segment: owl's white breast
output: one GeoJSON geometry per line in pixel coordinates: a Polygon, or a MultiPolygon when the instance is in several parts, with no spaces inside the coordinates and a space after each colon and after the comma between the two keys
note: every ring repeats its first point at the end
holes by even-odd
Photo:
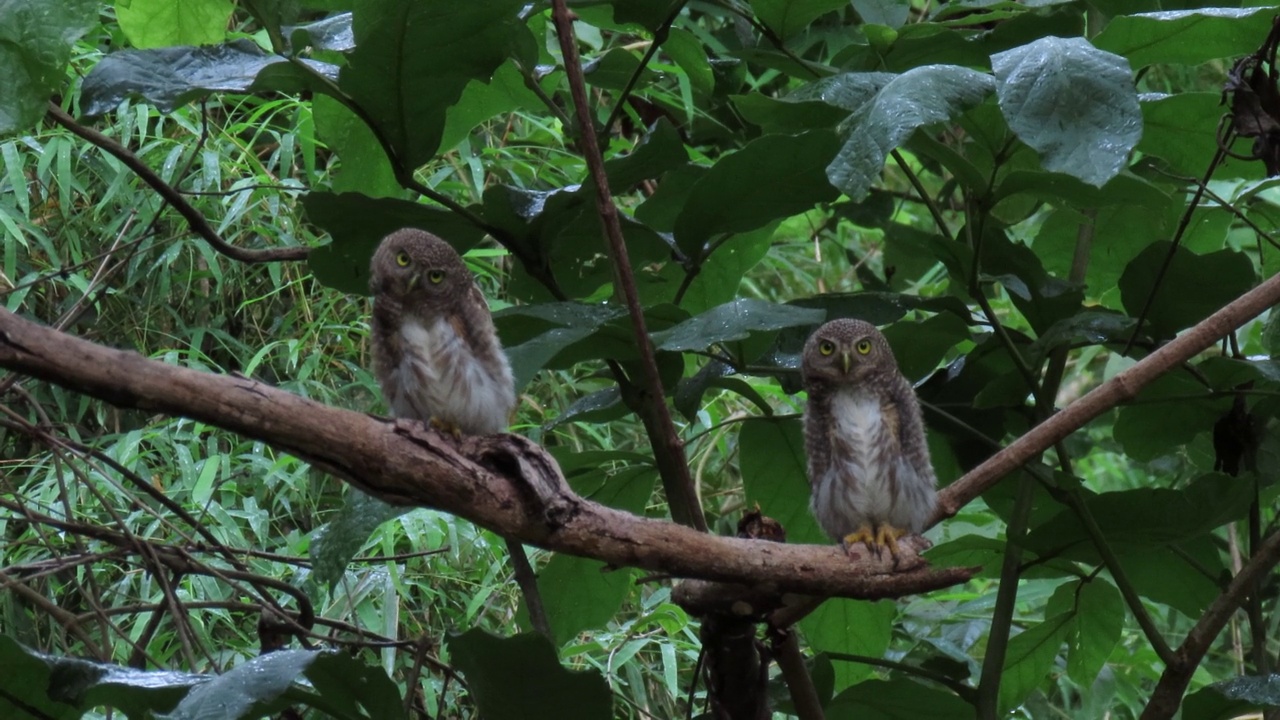
{"type": "Polygon", "coordinates": [[[424,420],[433,418],[455,425],[466,434],[487,434],[501,432],[506,428],[515,400],[512,376],[508,362],[500,348],[495,348],[497,359],[487,364],[480,361],[473,350],[446,319],[440,317],[427,325],[412,319],[405,321],[400,328],[402,356],[399,366],[393,369],[387,400],[394,414],[401,417],[413,417],[424,420]]]}
{"type": "Polygon", "coordinates": [[[815,480],[813,506],[818,522],[829,535],[838,538],[857,530],[861,525],[900,521],[894,512],[897,499],[891,489],[892,475],[900,469],[897,454],[886,451],[892,441],[880,400],[872,393],[856,388],[837,390],[831,397],[830,461],[815,480]]]}

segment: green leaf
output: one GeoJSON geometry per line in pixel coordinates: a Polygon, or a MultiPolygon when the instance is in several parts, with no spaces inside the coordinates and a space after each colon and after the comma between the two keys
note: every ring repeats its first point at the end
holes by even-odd
{"type": "Polygon", "coordinates": [[[328,232],[333,241],[328,245],[313,249],[308,258],[309,267],[321,283],[344,292],[368,295],[369,262],[376,247],[386,235],[401,228],[412,227],[430,232],[447,241],[461,254],[478,244],[483,237],[483,231],[462,217],[446,210],[418,203],[390,198],[373,198],[357,193],[310,192],[303,200],[308,220],[328,232]]]}
{"type": "Polygon", "coordinates": [[[785,419],[749,419],[741,425],[738,441],[743,485],[748,506],[758,505],[763,513],[782,524],[786,531],[789,542],[828,544],[832,542],[818,527],[809,510],[809,487],[801,421],[795,418],[785,419]]]}
{"type": "Polygon", "coordinates": [[[1127,312],[1136,319],[1154,292],[1144,327],[1158,338],[1171,338],[1179,331],[1197,323],[1253,287],[1257,281],[1256,270],[1247,255],[1230,249],[1206,254],[1197,254],[1181,246],[1174,248],[1172,258],[1168,258],[1172,244],[1167,241],[1158,241],[1149,245],[1127,265],[1118,283],[1122,301],[1127,312]],[[1159,287],[1155,286],[1156,279],[1167,258],[1168,264],[1159,287]],[[1205,282],[1204,278],[1212,278],[1213,282],[1205,282]]]}
{"type": "Polygon", "coordinates": [[[1214,424],[1231,406],[1231,397],[1212,397],[1205,387],[1185,373],[1170,373],[1155,380],[1142,389],[1135,402],[1120,409],[1113,427],[1113,437],[1134,460],[1147,461],[1174,453],[1203,433],[1211,432],[1214,424]]]}
{"type": "Polygon", "coordinates": [[[1020,139],[1041,155],[1045,169],[1066,173],[1100,188],[1121,171],[1142,135],[1142,116],[1128,63],[1122,57],[1099,51],[1082,38],[1047,38],[992,56],[998,102],[1011,128],[1020,139]]]}
{"type": "MultiPolygon", "coordinates": [[[[1110,307],[1119,307],[1117,284],[1128,263],[1152,243],[1167,236],[1172,230],[1169,218],[1173,212],[1180,212],[1183,204],[1171,202],[1161,210],[1128,205],[1103,207],[1097,210],[1091,229],[1093,235],[1086,278],[1088,297],[1102,300],[1110,307]]],[[[1079,212],[1065,208],[1053,212],[1045,221],[1034,241],[1035,251],[1047,271],[1059,277],[1067,277],[1073,260],[1082,223],[1087,222],[1079,212]]]]}
{"type": "Polygon", "coordinates": [[[880,25],[892,28],[901,28],[909,17],[911,9],[911,0],[852,0],[852,5],[864,23],[880,25]]]}
{"type": "Polygon", "coordinates": [[[343,652],[323,652],[303,672],[314,688],[332,707],[340,709],[350,717],[384,718],[391,719],[404,717],[403,701],[396,685],[380,666],[366,664],[343,652]]]}
{"type": "Polygon", "coordinates": [[[1075,617],[1066,639],[1068,649],[1067,666],[1068,675],[1079,687],[1090,687],[1120,641],[1126,615],[1125,605],[1122,596],[1113,584],[1096,578],[1079,588],[1075,617]]]}
{"type": "Polygon", "coordinates": [[[952,313],[940,313],[922,321],[904,320],[884,329],[883,333],[889,342],[900,370],[911,381],[918,381],[933,372],[949,351],[961,342],[970,339],[969,326],[962,320],[952,313]]]}
{"type": "Polygon", "coordinates": [[[46,0],[7,0],[0,4],[0,77],[4,78],[4,91],[0,93],[0,136],[24,130],[38,123],[47,111],[50,97],[66,83],[66,66],[70,60],[72,45],[96,22],[99,3],[86,0],[67,0],[59,3],[46,0]]]}
{"type": "MultiPolygon", "coordinates": [[[[1218,126],[1224,112],[1221,101],[1221,94],[1216,92],[1189,92],[1172,95],[1144,98],[1142,102],[1144,134],[1137,147],[1138,152],[1165,160],[1172,172],[1191,177],[1202,177],[1218,153],[1218,126]]],[[[1226,157],[1216,172],[1217,176],[1259,178],[1265,173],[1261,162],[1226,157]]],[[[1247,153],[1249,140],[1242,139],[1237,150],[1247,153]]]]}
{"type": "Polygon", "coordinates": [[[610,159],[604,164],[611,191],[616,192],[625,192],[641,181],[659,177],[668,171],[688,163],[688,154],[679,133],[668,119],[663,117],[654,124],[632,152],[625,156],[610,159]]]}
{"type": "Polygon", "coordinates": [[[121,711],[131,718],[170,711],[191,689],[209,681],[207,676],[168,671],[149,672],[76,658],[48,655],[26,648],[7,635],[0,635],[0,666],[5,669],[0,678],[0,717],[13,718],[36,717],[28,711],[35,710],[42,717],[73,720],[92,708],[110,707],[121,711]]]}
{"type": "Polygon", "coordinates": [[[228,22],[235,7],[229,0],[185,0],[179,3],[168,0],[116,0],[116,14],[120,27],[133,45],[140,49],[146,49],[178,45],[216,45],[225,39],[228,22]]]}
{"type": "MultiPolygon", "coordinates": [[[[883,656],[889,645],[897,612],[896,605],[891,601],[884,600],[876,602],[842,599],[829,599],[816,610],[800,621],[799,625],[813,651],[879,657],[883,656]]],[[[836,680],[835,687],[837,692],[870,676],[873,670],[869,665],[833,659],[836,680]]]]}
{"type": "MultiPolygon", "coordinates": [[[[549,367],[559,368],[571,366],[578,356],[571,348],[590,340],[595,348],[608,352],[611,344],[601,345],[597,332],[608,323],[618,320],[624,315],[622,309],[575,303],[545,303],[536,305],[511,306],[494,314],[495,323],[515,376],[517,389],[524,388],[540,370],[549,367]],[[564,360],[556,360],[562,353],[566,356],[564,360]]],[[[628,335],[617,341],[623,343],[634,342],[628,335]]],[[[607,338],[612,339],[617,336],[611,332],[607,338]]]]}
{"type": "Polygon", "coordinates": [[[1250,54],[1258,48],[1269,32],[1274,12],[1270,7],[1246,8],[1213,7],[1193,10],[1181,10],[1118,16],[1110,20],[1094,40],[1094,44],[1100,49],[1125,56],[1136,67],[1160,63],[1197,65],[1213,59],[1250,54]]]}
{"type": "Polygon", "coordinates": [[[325,93],[329,88],[314,75],[332,78],[338,70],[334,66],[311,60],[301,60],[309,70],[300,69],[281,56],[264,53],[252,40],[239,39],[223,45],[199,47],[179,46],[145,50],[127,50],[110,54],[95,66],[83,82],[81,99],[84,113],[91,116],[110,112],[126,97],[140,97],[154,104],[163,112],[169,112],[182,105],[215,92],[248,92],[259,90],[294,92],[304,89],[325,93]]]}
{"type": "Polygon", "coordinates": [[[947,121],[980,102],[991,92],[995,84],[991,76],[961,67],[940,65],[915,68],[893,78],[850,116],[845,143],[826,170],[832,184],[855,201],[865,198],[871,187],[879,178],[889,153],[903,144],[917,128],[947,121]]]}
{"type": "Polygon", "coordinates": [[[730,100],[739,113],[749,122],[759,126],[765,133],[784,134],[824,128],[833,128],[848,115],[839,107],[816,99],[804,101],[790,97],[779,99],[756,93],[733,95],[730,100]]]}
{"type": "Polygon", "coordinates": [[[1259,706],[1272,708],[1280,706],[1280,675],[1273,674],[1266,677],[1256,676],[1242,676],[1217,682],[1211,686],[1220,694],[1228,699],[1244,701],[1259,706]]]}
{"type": "MultiPolygon", "coordinates": [[[[1147,487],[1087,495],[1083,500],[1109,543],[1131,546],[1164,546],[1202,535],[1226,523],[1245,516],[1252,498],[1252,482],[1242,478],[1234,478],[1218,473],[1210,473],[1198,477],[1184,488],[1176,489],[1147,487]]],[[[1096,560],[1098,556],[1083,525],[1072,511],[1064,509],[1048,521],[1040,524],[1029,533],[1025,541],[1026,547],[1042,555],[1062,553],[1074,559],[1096,560]]]]}
{"type": "Polygon", "coordinates": [[[1123,172],[1105,183],[1102,187],[1095,187],[1063,173],[1017,170],[1003,175],[994,193],[997,202],[1024,194],[1052,202],[1063,201],[1079,210],[1119,205],[1129,207],[1163,208],[1169,204],[1170,198],[1166,192],[1145,179],[1123,172]]]}
{"type": "Polygon", "coordinates": [[[195,720],[208,717],[229,718],[248,718],[250,710],[259,704],[275,701],[291,687],[319,655],[319,651],[301,650],[279,650],[249,660],[236,666],[225,673],[195,687],[168,716],[166,720],[195,720]]]}
{"type": "Polygon", "coordinates": [[[314,532],[309,550],[314,567],[308,579],[319,587],[334,588],[343,575],[347,566],[373,532],[385,522],[415,509],[408,506],[393,506],[352,486],[347,490],[342,507],[330,520],[314,532]]]}
{"type": "Polygon", "coordinates": [[[825,14],[848,6],[847,0],[750,0],[751,7],[758,19],[771,29],[780,37],[785,39],[805,28],[812,21],[825,14]]]}
{"type": "Polygon", "coordinates": [[[346,107],[337,101],[324,95],[316,95],[312,102],[312,113],[317,136],[341,161],[332,173],[332,191],[336,193],[357,192],[372,198],[400,196],[404,193],[384,150],[368,126],[346,107]]]}
{"type": "MultiPolygon", "coordinates": [[[[537,582],[557,646],[562,646],[583,631],[605,626],[616,615],[624,601],[634,588],[635,569],[631,568],[615,568],[596,560],[557,553],[538,573],[537,582]]],[[[643,515],[658,476],[654,467],[639,466],[611,473],[599,469],[570,477],[568,481],[576,493],[593,501],[637,515],[643,515]]]]}
{"type": "Polygon", "coordinates": [[[826,320],[849,317],[861,319],[876,325],[885,325],[900,320],[909,312],[917,310],[937,313],[948,312],[969,323],[971,315],[964,303],[953,297],[941,297],[931,298],[903,293],[879,292],[858,292],[854,293],[831,293],[793,300],[791,304],[809,308],[823,308],[826,312],[826,320]]]}
{"type": "Polygon", "coordinates": [[[409,171],[425,163],[436,154],[443,135],[447,109],[459,101],[468,83],[474,79],[488,82],[509,57],[529,58],[534,49],[533,37],[519,17],[522,0],[498,0],[461,4],[448,0],[425,0],[409,3],[392,0],[370,0],[356,6],[353,25],[357,45],[340,74],[340,86],[365,110],[395,151],[400,164],[409,171]]]}
{"type": "Polygon", "coordinates": [[[521,109],[538,107],[540,102],[536,94],[525,84],[525,80],[515,62],[507,61],[498,67],[491,80],[473,79],[467,83],[458,102],[448,108],[439,148],[445,151],[453,149],[475,128],[491,118],[521,109]]]}
{"type": "Polygon", "coordinates": [[[1172,552],[1170,546],[1145,546],[1129,545],[1116,548],[1122,570],[1142,597],[1170,606],[1189,618],[1198,618],[1220,594],[1221,588],[1215,579],[1229,577],[1229,571],[1216,547],[1217,541],[1212,534],[1205,534],[1183,537],[1177,544],[1177,552],[1172,552]]]}
{"type": "Polygon", "coordinates": [[[823,175],[822,168],[836,152],[838,142],[834,133],[827,131],[813,131],[799,135],[767,135],[754,140],[738,151],[721,159],[695,182],[675,224],[675,237],[680,248],[690,257],[697,258],[702,255],[706,242],[714,237],[753,230],[771,221],[807,211],[817,204],[834,200],[839,195],[823,175]]]}
{"type": "Polygon", "coordinates": [[[450,636],[446,642],[454,664],[463,674],[480,715],[488,720],[560,720],[571,717],[583,720],[609,720],[612,716],[612,695],[606,682],[598,671],[570,671],[561,666],[552,647],[542,635],[528,633],[501,639],[477,628],[464,633],[450,636]]]}
{"type": "MultiPolygon", "coordinates": [[[[733,236],[722,242],[687,287],[679,305],[691,313],[700,313],[728,302],[737,296],[744,276],[767,256],[771,247],[776,223],[771,223],[762,228],[733,236]]],[[[655,283],[655,290],[641,296],[647,302],[674,301],[676,291],[684,280],[686,271],[679,263],[668,263],[659,283],[655,283]]]]}
{"type": "Polygon", "coordinates": [[[1002,715],[1015,708],[1038,686],[1046,681],[1061,646],[1071,627],[1072,614],[1064,613],[1048,619],[1023,631],[1009,640],[1000,685],[1000,708],[1002,715]]]}
{"type": "Polygon", "coordinates": [[[835,697],[825,709],[826,720],[918,720],[925,717],[934,720],[973,720],[976,716],[972,706],[952,693],[903,677],[893,677],[888,680],[872,680],[863,682],[849,688],[835,697]]]}
{"type": "Polygon", "coordinates": [[[820,324],[825,314],[817,310],[747,298],[742,298],[709,310],[662,332],[651,334],[656,349],[672,351],[701,350],[717,343],[745,339],[755,332],[775,331],[783,328],[820,324]]]}
{"type": "Polygon", "coordinates": [[[702,42],[692,33],[681,28],[674,27],[669,30],[667,40],[663,43],[662,48],[686,74],[693,89],[699,93],[709,94],[714,91],[715,80],[713,71],[708,61],[706,49],[702,42]]]}

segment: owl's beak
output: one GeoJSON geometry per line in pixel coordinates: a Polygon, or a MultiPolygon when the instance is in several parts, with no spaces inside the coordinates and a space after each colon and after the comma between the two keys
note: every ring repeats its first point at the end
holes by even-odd
{"type": "Polygon", "coordinates": [[[420,273],[415,273],[411,275],[410,274],[406,288],[406,291],[412,291],[417,285],[420,277],[420,273]]]}
{"type": "Polygon", "coordinates": [[[847,375],[850,371],[852,362],[852,356],[847,352],[843,352],[841,355],[841,365],[843,373],[847,375]]]}

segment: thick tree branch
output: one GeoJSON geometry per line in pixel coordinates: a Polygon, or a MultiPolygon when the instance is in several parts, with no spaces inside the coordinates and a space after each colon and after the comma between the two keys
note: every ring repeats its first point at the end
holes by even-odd
{"type": "Polygon", "coordinates": [[[1191,677],[1210,647],[1230,618],[1259,583],[1280,561],[1280,531],[1269,536],[1257,549],[1252,558],[1244,565],[1225,590],[1209,607],[1193,627],[1182,644],[1175,652],[1173,661],[1165,669],[1141,716],[1141,720],[1162,720],[1173,717],[1178,709],[1191,677]]]}
{"type": "Polygon", "coordinates": [[[953,516],[964,506],[1011,472],[1121,402],[1133,399],[1145,385],[1213,345],[1221,338],[1280,301],[1280,275],[1276,275],[1249,291],[1130,368],[1091,391],[1010,444],[941,492],[931,525],[953,516]]]}
{"type": "Polygon", "coordinates": [[[671,418],[657,366],[653,344],[649,336],[616,206],[612,199],[596,134],[595,123],[587,97],[583,72],[570,17],[564,0],[552,0],[552,14],[576,111],[583,154],[595,192],[596,202],[614,269],[616,288],[626,304],[639,351],[643,384],[637,383],[645,394],[639,399],[647,417],[642,417],[654,451],[673,519],[682,524],[705,531],[707,527],[681,441],[671,418]]]}
{"type": "Polygon", "coordinates": [[[962,569],[922,570],[893,574],[891,558],[853,561],[835,546],[819,547],[719,537],[667,522],[639,518],[583,499],[568,489],[553,459],[539,447],[521,436],[507,435],[454,439],[413,421],[394,421],[322,405],[248,378],[209,374],[146,359],[134,353],[109,349],[21,319],[0,308],[0,366],[102,399],[112,404],[193,418],[264,442],[305,459],[390,503],[432,507],[461,516],[506,537],[560,552],[598,559],[615,566],[634,566],[675,576],[744,583],[789,592],[871,599],[925,592],[964,581],[970,573],[962,569]]]}
{"type": "Polygon", "coordinates": [[[113,139],[91,128],[79,124],[59,106],[51,102],[47,111],[49,119],[90,143],[103,149],[122,162],[158,194],[185,219],[193,232],[205,240],[218,252],[235,260],[247,263],[258,263],[305,260],[311,250],[306,247],[288,247],[261,249],[249,249],[237,247],[225,241],[209,223],[202,213],[191,205],[179,192],[165,181],[126,147],[113,139]]]}

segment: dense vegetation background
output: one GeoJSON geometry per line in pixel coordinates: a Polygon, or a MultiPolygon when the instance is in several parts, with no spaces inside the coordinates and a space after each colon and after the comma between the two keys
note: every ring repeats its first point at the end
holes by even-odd
{"type": "MultiPolygon", "coordinates": [[[[549,449],[578,493],[623,510],[729,535],[755,506],[785,526],[789,542],[828,544],[807,514],[796,354],[807,332],[828,317],[859,316],[881,325],[924,403],[937,474],[945,484],[1280,270],[1280,193],[1268,175],[1277,127],[1271,8],[1211,7],[1192,2],[933,2],[882,0],[570,1],[576,40],[557,30],[551,6],[504,0],[126,0],[0,1],[1,298],[9,311],[81,337],[189,368],[250,376],[333,406],[384,413],[368,364],[366,266],[376,240],[400,225],[432,230],[463,250],[493,306],[522,390],[513,429],[549,449]],[[583,88],[631,273],[606,244],[574,89],[583,88]],[[630,279],[652,343],[652,363],[634,337],[623,290],[630,279]],[[582,73],[564,60],[563,40],[582,54],[582,73]]],[[[260,716],[289,706],[335,717],[678,717],[725,711],[698,675],[706,625],[673,601],[670,578],[531,548],[553,637],[533,634],[499,536],[439,511],[392,509],[267,444],[190,420],[121,409],[14,373],[0,379],[0,716],[54,718],[177,711],[180,717],[260,716]]],[[[754,651],[802,661],[765,671],[774,714],[815,718],[800,676],[829,718],[1164,717],[1215,718],[1279,703],[1275,565],[1280,336],[1265,315],[1165,374],[989,489],[929,532],[933,565],[981,567],[965,585],[895,600],[830,599],[794,627],[762,630],[754,651]]]]}

